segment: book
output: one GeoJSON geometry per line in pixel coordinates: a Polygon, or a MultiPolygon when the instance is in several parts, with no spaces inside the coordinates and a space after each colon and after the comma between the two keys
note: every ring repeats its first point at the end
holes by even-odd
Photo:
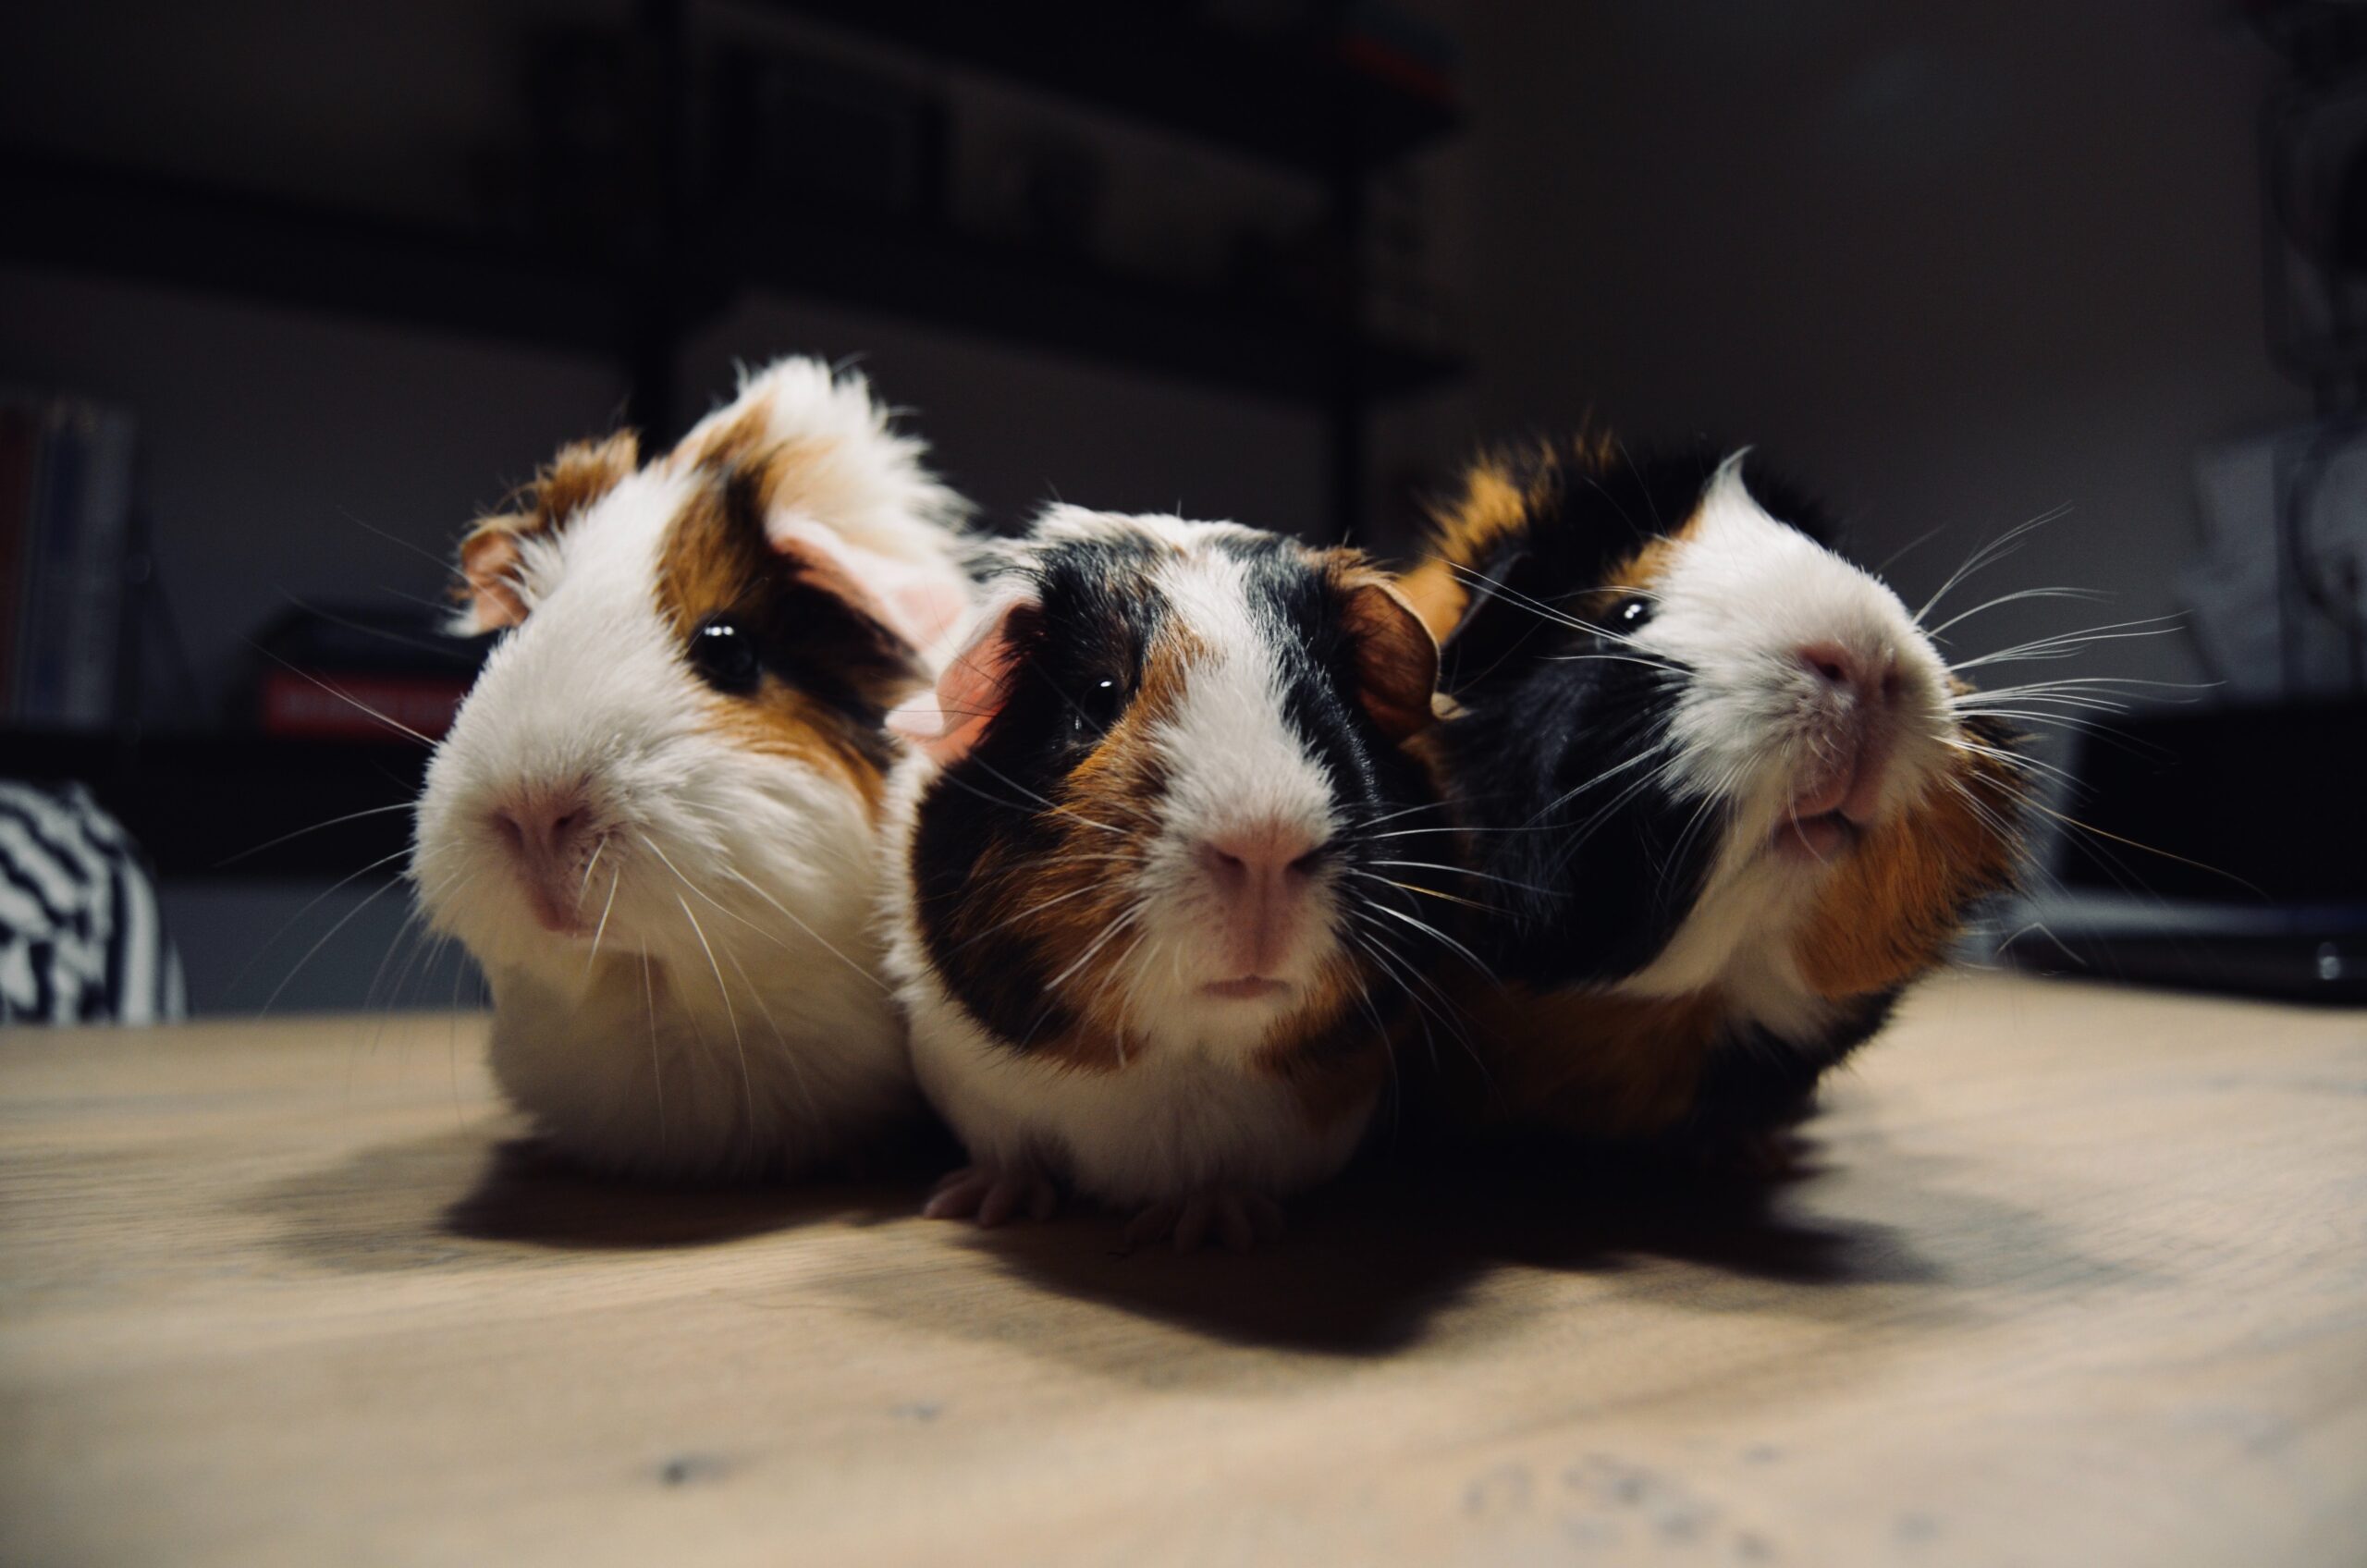
{"type": "Polygon", "coordinates": [[[13,717],[18,643],[24,610],[25,564],[34,503],[40,445],[38,406],[29,398],[0,402],[0,717],[13,717]]]}
{"type": "Polygon", "coordinates": [[[0,428],[0,620],[6,622],[0,646],[1,692],[10,721],[28,728],[89,729],[103,728],[115,717],[125,596],[124,557],[129,542],[134,426],[129,413],[77,398],[49,398],[7,403],[0,428]],[[21,431],[28,450],[20,482],[11,477],[10,432],[21,431]]]}

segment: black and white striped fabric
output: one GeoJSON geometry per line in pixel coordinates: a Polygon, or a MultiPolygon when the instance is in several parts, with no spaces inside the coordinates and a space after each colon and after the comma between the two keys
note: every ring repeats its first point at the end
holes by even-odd
{"type": "Polygon", "coordinates": [[[164,932],[154,890],[127,832],[79,784],[55,790],[0,780],[0,1020],[10,1023],[153,1023],[184,1017],[187,997],[178,961],[164,932]]]}

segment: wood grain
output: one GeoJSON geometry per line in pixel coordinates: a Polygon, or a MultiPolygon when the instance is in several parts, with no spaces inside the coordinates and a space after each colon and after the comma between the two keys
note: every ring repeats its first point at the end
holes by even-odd
{"type": "Polygon", "coordinates": [[[912,1219],[913,1180],[734,1194],[633,1192],[558,1173],[516,1149],[476,1063],[481,1020],[322,1021],[0,1036],[0,1562],[31,1562],[1225,1561],[2325,1564],[2367,1562],[2367,1028],[2361,1017],[1977,977],[1932,985],[1831,1096],[1807,1173],[1769,1190],[1674,1189],[1634,1172],[1532,1162],[1364,1178],[1301,1208],[1282,1248],[1249,1257],[1110,1256],[1110,1223],[1087,1217],[989,1237],[912,1219]]]}

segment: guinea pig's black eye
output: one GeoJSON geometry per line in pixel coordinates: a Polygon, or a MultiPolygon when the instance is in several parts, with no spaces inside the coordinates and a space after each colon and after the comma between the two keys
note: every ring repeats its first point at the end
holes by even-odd
{"type": "Polygon", "coordinates": [[[704,620],[693,630],[687,654],[693,668],[708,685],[727,693],[742,694],[754,691],[761,677],[762,664],[754,636],[743,623],[731,616],[717,615],[704,620]]]}
{"type": "Polygon", "coordinates": [[[1613,608],[1609,619],[1610,629],[1616,633],[1631,632],[1639,629],[1650,620],[1652,607],[1649,600],[1641,596],[1631,596],[1620,601],[1613,608]]]}
{"type": "Polygon", "coordinates": [[[1124,693],[1120,682],[1112,678],[1087,681],[1073,699],[1071,730],[1073,738],[1082,739],[1107,729],[1115,721],[1123,706],[1124,693]]]}

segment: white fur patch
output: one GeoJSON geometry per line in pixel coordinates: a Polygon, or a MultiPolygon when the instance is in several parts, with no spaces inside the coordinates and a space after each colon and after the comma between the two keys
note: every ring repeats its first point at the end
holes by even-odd
{"type": "MultiPolygon", "coordinates": [[[[1233,557],[1200,549],[1166,563],[1157,582],[1172,613],[1205,652],[1192,662],[1179,708],[1153,735],[1169,782],[1161,806],[1163,831],[1148,853],[1142,876],[1144,939],[1129,963],[1129,993],[1147,1042],[1165,1051],[1211,1050],[1240,1058],[1254,1050],[1287,1015],[1282,1005],[1212,999],[1198,989],[1206,982],[1231,977],[1219,952],[1225,913],[1216,903],[1197,860],[1202,844],[1266,824],[1315,848],[1328,841],[1338,828],[1329,778],[1287,720],[1277,639],[1289,633],[1264,622],[1248,598],[1244,566],[1233,557]]],[[[1310,988],[1336,949],[1331,888],[1320,882],[1307,889],[1295,937],[1268,977],[1310,988]]]]}
{"type": "Polygon", "coordinates": [[[1650,588],[1652,616],[1633,636],[1637,652],[1673,658],[1691,670],[1672,720],[1673,763],[1663,787],[1682,800],[1724,813],[1727,826],[1695,908],[1654,963],[1618,987],[1634,994],[1675,997],[1716,985],[1734,998],[1737,1011],[1780,1035],[1806,1037],[1821,1027],[1831,1007],[1806,990],[1790,958],[1791,937],[1812,905],[1824,868],[1771,855],[1770,846],[1808,777],[1818,767],[1821,682],[1798,656],[1802,647],[1832,643],[1898,676],[1892,742],[1877,814],[1895,813],[1919,798],[1941,775],[1954,722],[1946,698],[1944,663],[1887,585],[1769,515],[1749,494],[1737,456],[1722,466],[1664,572],[1650,588]]]}

